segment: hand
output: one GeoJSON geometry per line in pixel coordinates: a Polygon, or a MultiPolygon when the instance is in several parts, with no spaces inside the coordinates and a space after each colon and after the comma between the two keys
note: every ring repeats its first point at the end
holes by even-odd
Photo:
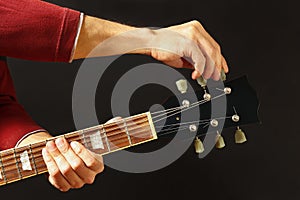
{"type": "Polygon", "coordinates": [[[154,47],[162,47],[151,49],[150,53],[152,57],[169,65],[178,68],[188,68],[195,69],[192,74],[192,78],[195,79],[202,75],[206,79],[212,78],[219,81],[221,69],[223,68],[226,73],[228,72],[228,66],[225,59],[221,53],[221,50],[219,45],[205,30],[201,24],[197,21],[191,21],[191,22],[162,29],[156,30],[156,36],[153,43],[154,47]]]}
{"type": "Polygon", "coordinates": [[[98,173],[102,172],[104,168],[102,156],[92,153],[81,144],[74,141],[69,144],[62,136],[54,141],[47,142],[46,147],[42,152],[44,161],[45,161],[49,174],[48,178],[50,183],[55,187],[62,191],[67,191],[72,188],[81,188],[85,184],[93,184],[95,177],[98,173]]]}
{"type": "MultiPolygon", "coordinates": [[[[85,184],[92,184],[94,181],[96,175],[103,171],[104,167],[103,163],[103,159],[100,155],[93,153],[87,149],[81,144],[77,142],[72,142],[69,144],[62,136],[54,141],[47,142],[46,147],[42,152],[45,163],[46,163],[49,174],[48,180],[52,185],[62,191],[67,191],[72,188],[81,188],[85,184]]],[[[115,122],[121,120],[121,117],[115,117],[106,122],[107,123],[115,122]]]]}

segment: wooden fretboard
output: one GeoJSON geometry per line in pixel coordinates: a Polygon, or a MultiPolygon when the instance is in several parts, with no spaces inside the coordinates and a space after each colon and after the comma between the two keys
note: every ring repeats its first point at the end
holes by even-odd
{"type": "Polygon", "coordinates": [[[6,150],[0,152],[0,185],[3,185],[46,172],[48,172],[42,156],[42,150],[45,146],[47,141],[55,139],[59,137],[65,137],[68,142],[77,141],[83,144],[88,149],[94,152],[102,155],[123,149],[149,141],[156,139],[157,137],[152,121],[150,112],[145,113],[126,118],[120,121],[96,126],[89,128],[69,133],[49,139],[45,141],[35,143],[22,147],[14,148],[6,150]]]}

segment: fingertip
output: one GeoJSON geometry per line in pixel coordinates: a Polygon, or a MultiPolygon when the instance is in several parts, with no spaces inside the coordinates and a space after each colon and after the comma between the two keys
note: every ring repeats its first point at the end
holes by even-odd
{"type": "Polygon", "coordinates": [[[48,141],[46,144],[46,146],[47,150],[54,151],[56,149],[56,145],[54,141],[50,140],[52,141],[48,141]]]}
{"type": "Polygon", "coordinates": [[[192,72],[192,79],[194,80],[200,77],[201,75],[201,73],[199,71],[195,70],[192,72]]]}
{"type": "Polygon", "coordinates": [[[70,144],[71,147],[74,151],[76,153],[80,152],[80,146],[78,142],[76,141],[72,141],[70,144]]]}
{"type": "Polygon", "coordinates": [[[223,67],[225,73],[228,73],[229,71],[229,69],[227,65],[223,67]]]}

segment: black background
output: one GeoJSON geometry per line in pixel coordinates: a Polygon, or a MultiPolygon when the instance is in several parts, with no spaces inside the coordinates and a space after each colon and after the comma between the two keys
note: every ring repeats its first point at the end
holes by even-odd
{"type": "MultiPolygon", "coordinates": [[[[86,198],[109,199],[160,199],[164,198],[183,199],[193,198],[198,199],[273,199],[299,199],[300,177],[300,153],[299,108],[299,53],[298,44],[295,39],[299,32],[297,13],[297,6],[287,1],[246,1],[234,0],[222,1],[212,0],[208,1],[137,0],[84,1],[76,0],[54,0],[53,3],[79,10],[87,14],[136,26],[163,27],[196,19],[200,21],[208,31],[219,43],[230,67],[229,79],[246,74],[259,96],[261,105],[259,114],[262,124],[248,126],[244,128],[249,141],[243,145],[234,145],[233,140],[233,130],[226,131],[225,138],[227,145],[224,150],[213,150],[205,159],[198,159],[192,147],[177,161],[163,169],[154,172],[142,174],[131,174],[122,172],[106,167],[105,172],[97,176],[95,183],[78,190],[72,190],[67,193],[62,193],[52,187],[42,175],[4,186],[0,188],[0,195],[14,199],[26,198],[35,199],[79,199],[86,198]]],[[[72,114],[72,91],[74,79],[82,61],[75,61],[71,64],[34,62],[14,59],[9,59],[9,65],[16,87],[19,100],[35,120],[55,135],[61,134],[75,129],[72,114]]],[[[103,122],[111,117],[106,104],[101,104],[97,110],[108,114],[98,121],[103,122]]],[[[138,59],[149,59],[138,56],[131,56],[125,61],[132,62],[138,59]]],[[[115,73],[122,73],[122,70],[115,69],[115,73]]],[[[181,70],[185,74],[189,75],[189,71],[181,70]]]]}

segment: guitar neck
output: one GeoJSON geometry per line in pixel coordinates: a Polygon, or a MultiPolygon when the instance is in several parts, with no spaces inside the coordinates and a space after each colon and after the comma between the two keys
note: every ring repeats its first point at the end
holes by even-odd
{"type": "Polygon", "coordinates": [[[47,168],[43,160],[42,154],[42,150],[45,146],[47,141],[55,139],[59,137],[64,137],[68,142],[77,141],[83,144],[89,150],[98,154],[103,155],[133,146],[153,140],[157,138],[151,116],[149,112],[126,118],[116,122],[100,125],[54,137],[47,140],[35,143],[22,147],[14,148],[6,150],[0,152],[0,185],[4,185],[13,182],[36,175],[47,172],[47,168]]]}

